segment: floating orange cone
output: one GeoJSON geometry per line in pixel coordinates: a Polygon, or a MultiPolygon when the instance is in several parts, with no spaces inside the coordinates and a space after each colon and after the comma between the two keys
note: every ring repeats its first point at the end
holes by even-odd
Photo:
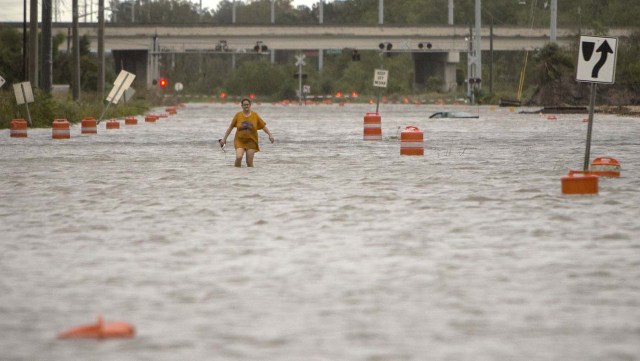
{"type": "Polygon", "coordinates": [[[548,115],[547,118],[547,120],[557,120],[557,117],[554,115],[548,115]]]}
{"type": "Polygon", "coordinates": [[[145,122],[155,123],[158,118],[158,116],[154,115],[148,115],[146,116],[145,117],[145,122]]]}
{"type": "Polygon", "coordinates": [[[621,168],[620,164],[616,159],[609,157],[598,157],[593,160],[590,167],[590,173],[598,176],[609,177],[620,177],[620,172],[621,168]]]}
{"type": "Polygon", "coordinates": [[[120,123],[115,119],[110,119],[112,120],[108,120],[106,124],[106,129],[119,129],[120,127],[120,123]]]}
{"type": "Polygon", "coordinates": [[[170,115],[173,115],[177,114],[177,108],[175,107],[168,107],[164,110],[170,115]]]}
{"type": "Polygon", "coordinates": [[[571,170],[569,173],[561,178],[561,186],[563,194],[598,194],[598,176],[583,171],[571,170]]]}
{"type": "Polygon", "coordinates": [[[10,124],[10,137],[17,137],[21,138],[23,137],[27,137],[27,123],[25,119],[13,119],[10,124]]]}
{"type": "Polygon", "coordinates": [[[131,324],[124,322],[118,322],[104,323],[102,316],[98,316],[96,324],[85,325],[74,327],[58,334],[58,338],[66,339],[71,338],[94,338],[98,339],[111,338],[124,338],[133,337],[135,333],[135,328],[131,324]]]}
{"type": "Polygon", "coordinates": [[[97,123],[95,119],[93,118],[83,118],[81,122],[81,134],[97,134],[97,123]]]}
{"type": "Polygon", "coordinates": [[[401,133],[401,140],[400,155],[424,155],[423,132],[414,126],[407,126],[401,133]]]}
{"type": "Polygon", "coordinates": [[[129,117],[125,117],[125,125],[135,125],[137,124],[137,120],[136,117],[132,116],[127,116],[129,117]]]}
{"type": "Polygon", "coordinates": [[[65,119],[55,119],[52,124],[52,139],[70,139],[70,126],[69,122],[65,119]]]}
{"type": "Polygon", "coordinates": [[[363,140],[382,140],[381,131],[381,116],[377,113],[366,113],[364,118],[363,133],[363,140]]]}

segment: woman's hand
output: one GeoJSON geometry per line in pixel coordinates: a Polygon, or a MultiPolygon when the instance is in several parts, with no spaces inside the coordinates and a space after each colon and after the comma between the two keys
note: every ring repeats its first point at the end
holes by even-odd
{"type": "Polygon", "coordinates": [[[274,143],[275,141],[274,137],[271,135],[269,135],[269,139],[271,143],[274,143]]]}
{"type": "Polygon", "coordinates": [[[226,143],[226,139],[222,139],[224,138],[218,140],[218,141],[221,147],[224,147],[226,143]]]}

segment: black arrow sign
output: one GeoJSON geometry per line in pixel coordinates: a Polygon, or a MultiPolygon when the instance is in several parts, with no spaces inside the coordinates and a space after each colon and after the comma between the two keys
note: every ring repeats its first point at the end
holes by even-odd
{"type": "Polygon", "coordinates": [[[598,74],[603,65],[605,64],[609,53],[613,54],[613,51],[607,41],[605,40],[603,44],[595,51],[601,53],[601,57],[595,65],[592,70],[592,78],[598,78],[598,74]]]}

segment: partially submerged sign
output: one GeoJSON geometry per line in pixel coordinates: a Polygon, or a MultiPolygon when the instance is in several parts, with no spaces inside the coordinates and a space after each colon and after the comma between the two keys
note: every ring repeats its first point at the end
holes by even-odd
{"type": "Polygon", "coordinates": [[[29,125],[32,125],[32,121],[28,104],[34,102],[34,98],[30,82],[24,82],[20,83],[13,84],[16,100],[18,105],[25,104],[27,112],[29,125]]]}
{"type": "Polygon", "coordinates": [[[126,71],[122,70],[114,82],[114,86],[107,97],[106,100],[112,103],[117,104],[125,91],[130,87],[135,78],[135,75],[126,71]]]}
{"type": "Polygon", "coordinates": [[[132,83],[135,78],[135,75],[122,69],[118,76],[114,82],[114,86],[111,90],[106,99],[108,103],[100,117],[97,122],[98,125],[102,120],[107,110],[112,103],[117,104],[125,92],[130,87],[132,83]]]}
{"type": "Polygon", "coordinates": [[[0,88],[4,85],[6,81],[5,80],[1,75],[0,77],[0,88]]]}
{"type": "Polygon", "coordinates": [[[28,103],[34,102],[34,98],[30,82],[23,82],[21,83],[17,83],[13,85],[16,99],[18,105],[28,103]]]}

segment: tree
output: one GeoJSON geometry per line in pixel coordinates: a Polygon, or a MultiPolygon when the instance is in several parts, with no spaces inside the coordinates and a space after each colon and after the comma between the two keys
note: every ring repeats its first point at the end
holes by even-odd
{"type": "Polygon", "coordinates": [[[21,81],[22,77],[22,42],[21,35],[14,29],[0,25],[0,75],[9,83],[16,83],[21,81]]]}

